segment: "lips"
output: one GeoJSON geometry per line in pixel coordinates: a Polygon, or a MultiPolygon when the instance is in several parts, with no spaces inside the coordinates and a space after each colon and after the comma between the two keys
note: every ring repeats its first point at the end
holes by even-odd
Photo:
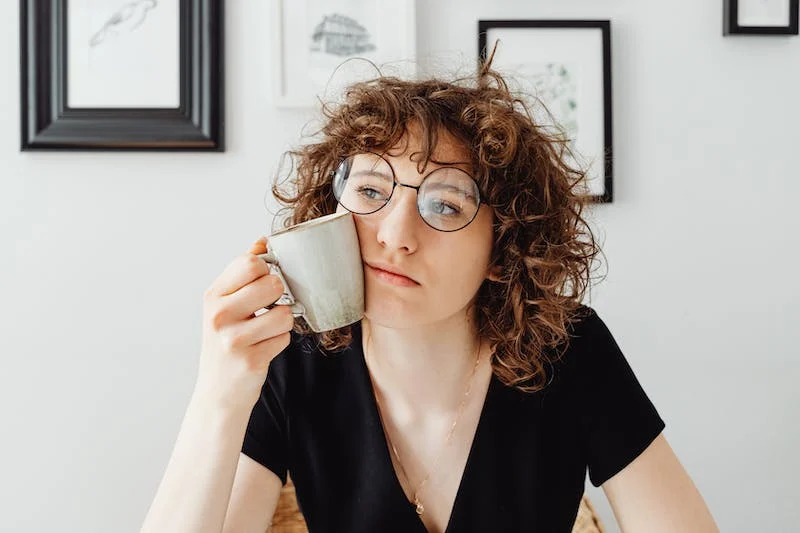
{"type": "Polygon", "coordinates": [[[381,273],[387,274],[396,281],[401,282],[405,281],[409,284],[420,285],[417,281],[412,278],[401,269],[395,266],[389,264],[376,262],[367,262],[366,265],[380,274],[381,273]]]}

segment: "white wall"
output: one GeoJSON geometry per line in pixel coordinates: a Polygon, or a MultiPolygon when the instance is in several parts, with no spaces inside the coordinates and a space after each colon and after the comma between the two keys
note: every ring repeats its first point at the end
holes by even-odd
{"type": "MultiPolygon", "coordinates": [[[[721,0],[532,2],[519,0],[501,2],[438,0],[418,3],[418,45],[425,60],[460,53],[466,68],[474,61],[478,18],[612,18],[613,42],[616,202],[599,208],[594,219],[605,241],[610,276],[595,290],[592,302],[608,323],[667,424],[666,435],[705,496],[723,532],[788,531],[800,521],[798,394],[800,355],[797,350],[798,222],[792,210],[800,193],[797,164],[800,81],[800,38],[721,37],[721,0]]],[[[307,116],[271,107],[269,2],[227,2],[227,154],[19,153],[18,4],[11,1],[0,23],[0,115],[0,303],[0,530],[18,533],[53,531],[89,533],[137,531],[167,461],[193,382],[200,345],[201,293],[227,262],[267,230],[270,217],[262,202],[279,152],[296,139],[307,116]]],[[[611,513],[600,491],[589,490],[611,531],[611,513]]]]}

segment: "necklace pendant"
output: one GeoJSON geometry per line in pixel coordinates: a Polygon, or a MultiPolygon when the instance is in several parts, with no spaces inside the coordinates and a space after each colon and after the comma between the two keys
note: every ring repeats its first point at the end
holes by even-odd
{"type": "Polygon", "coordinates": [[[420,516],[422,516],[424,512],[424,508],[420,501],[417,498],[415,501],[415,507],[416,513],[420,516]]]}

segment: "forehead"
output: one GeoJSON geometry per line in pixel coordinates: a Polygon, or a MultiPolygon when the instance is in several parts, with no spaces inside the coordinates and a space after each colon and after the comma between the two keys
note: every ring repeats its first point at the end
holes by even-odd
{"type": "Polygon", "coordinates": [[[427,163],[426,158],[433,164],[456,164],[470,166],[472,159],[471,154],[466,145],[452,134],[443,128],[437,129],[434,143],[430,150],[430,154],[426,154],[425,143],[427,132],[422,131],[421,127],[411,123],[407,129],[405,135],[393,146],[386,151],[386,155],[398,158],[409,159],[414,162],[423,165],[427,163]]]}

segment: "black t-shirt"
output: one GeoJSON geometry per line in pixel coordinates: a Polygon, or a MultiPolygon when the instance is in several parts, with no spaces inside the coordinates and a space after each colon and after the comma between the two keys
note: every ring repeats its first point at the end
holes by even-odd
{"type": "MultiPolygon", "coordinates": [[[[582,319],[571,326],[571,342],[561,359],[550,367],[552,379],[545,389],[529,394],[507,386],[492,376],[446,532],[571,532],[585,485],[587,469],[592,485],[599,486],[626,466],[654,440],[665,426],[603,321],[590,307],[582,306],[582,319]]],[[[353,343],[344,350],[326,355],[311,336],[292,335],[292,344],[272,361],[260,398],[253,409],[241,451],[285,480],[290,470],[300,507],[311,533],[331,532],[362,533],[425,533],[425,527],[404,494],[394,471],[363,354],[360,323],[353,328],[353,343]]]]}

